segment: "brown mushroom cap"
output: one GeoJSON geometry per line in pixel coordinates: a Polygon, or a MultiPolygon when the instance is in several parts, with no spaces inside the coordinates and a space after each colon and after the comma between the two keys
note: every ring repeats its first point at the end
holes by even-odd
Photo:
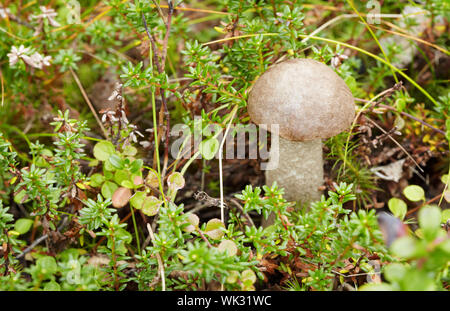
{"type": "Polygon", "coordinates": [[[336,135],[348,128],[352,123],[355,113],[354,99],[346,83],[330,68],[324,64],[311,59],[292,59],[275,65],[260,76],[253,86],[248,98],[248,112],[253,122],[263,125],[279,124],[280,136],[286,139],[294,141],[307,141],[322,138],[328,138],[336,135]]]}

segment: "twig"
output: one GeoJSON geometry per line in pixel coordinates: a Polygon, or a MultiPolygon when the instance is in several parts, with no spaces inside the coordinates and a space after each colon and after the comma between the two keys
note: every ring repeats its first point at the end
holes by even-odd
{"type": "MultiPolygon", "coordinates": [[[[28,253],[33,250],[34,246],[35,247],[43,241],[47,239],[48,238],[48,234],[45,234],[43,235],[37,239],[28,247],[20,254],[15,258],[19,259],[23,257],[28,253]]],[[[67,222],[67,217],[62,216],[64,217],[61,222],[57,229],[59,231],[60,231],[66,226],[67,222]]]]}
{"type": "Polygon", "coordinates": [[[244,211],[242,206],[235,199],[231,198],[228,200],[233,203],[240,211],[248,221],[251,225],[251,226],[255,227],[255,225],[253,221],[249,215],[245,212],[244,211]]]}
{"type": "MultiPolygon", "coordinates": [[[[412,115],[402,111],[399,111],[394,107],[388,105],[382,104],[378,104],[379,107],[382,108],[389,110],[394,111],[404,116],[416,121],[429,128],[441,134],[445,135],[445,132],[442,130],[433,126],[425,121],[422,120],[412,115]]],[[[361,102],[366,103],[370,103],[371,101],[359,98],[355,98],[355,100],[361,102]]]]}
{"type": "MultiPolygon", "coordinates": [[[[162,106],[161,108],[166,119],[165,147],[164,154],[164,161],[163,172],[162,177],[164,177],[167,166],[169,145],[170,127],[170,118],[167,106],[167,100],[165,96],[165,90],[160,87],[160,91],[162,106]]],[[[146,20],[145,16],[142,12],[141,18],[142,17],[143,22],[145,30],[150,41],[152,50],[154,51],[153,58],[159,73],[164,73],[164,63],[161,64],[158,58],[159,56],[161,60],[165,60],[164,53],[161,57],[156,46],[155,40],[149,30],[146,20]]],[[[160,116],[159,123],[159,127],[162,128],[163,126],[163,120],[160,116]]],[[[170,25],[165,27],[169,28],[164,39],[168,41],[168,33],[170,30],[170,25]]],[[[166,47],[164,52],[167,53],[167,42],[164,43],[166,47]]],[[[171,18],[171,12],[169,9],[169,15],[171,18]]],[[[158,138],[158,144],[160,138],[158,134],[157,140],[158,138]]],[[[172,10],[173,13],[173,7],[172,10]]]]}
{"type": "Polygon", "coordinates": [[[403,146],[399,143],[388,133],[381,127],[375,122],[366,116],[367,120],[368,120],[380,130],[385,134],[387,134],[390,139],[391,140],[408,156],[422,173],[424,172],[422,168],[420,166],[409,153],[405,150],[403,146]]]}
{"type": "Polygon", "coordinates": [[[404,88],[403,86],[403,82],[401,81],[397,83],[392,87],[386,90],[379,94],[382,97],[377,100],[377,101],[373,103],[367,108],[366,112],[368,113],[372,112],[374,108],[383,102],[386,98],[391,96],[395,92],[404,88]]]}
{"type": "Polygon", "coordinates": [[[441,194],[439,194],[428,201],[419,206],[416,207],[408,211],[405,215],[405,216],[409,216],[411,214],[415,212],[421,208],[431,203],[432,203],[437,200],[441,197],[441,194]]]}
{"type": "Polygon", "coordinates": [[[167,19],[166,23],[166,31],[165,36],[163,42],[163,47],[161,61],[162,69],[164,72],[165,66],[165,60],[167,56],[167,51],[169,35],[170,35],[172,16],[174,11],[173,4],[171,0],[169,0],[168,3],[168,7],[169,7],[167,19]]]}
{"type": "MultiPolygon", "coordinates": [[[[158,264],[160,271],[162,286],[162,291],[164,291],[166,290],[165,279],[165,274],[163,262],[159,252],[158,252],[155,254],[157,258],[158,264]]],[[[154,245],[155,245],[155,238],[151,227],[149,223],[147,223],[147,228],[149,232],[151,239],[154,245]]]]}
{"type": "Polygon", "coordinates": [[[89,99],[78,77],[71,67],[70,69],[69,67],[71,73],[75,80],[85,100],[94,116],[102,131],[106,139],[110,138],[107,132],[97,114],[95,109],[89,99]]]}
{"type": "Polygon", "coordinates": [[[197,229],[196,232],[199,233],[200,237],[205,241],[209,248],[212,248],[213,247],[210,243],[208,239],[204,236],[203,232],[199,229],[197,229]]]}
{"type": "Polygon", "coordinates": [[[395,108],[387,105],[381,104],[378,106],[392,111],[396,111],[400,113],[402,115],[418,122],[425,126],[426,126],[435,131],[441,134],[445,135],[445,133],[443,130],[439,129],[424,121],[420,119],[405,112],[396,110],[395,108]]]}
{"type": "Polygon", "coordinates": [[[167,23],[167,21],[164,15],[160,6],[156,1],[157,0],[153,0],[151,1],[155,4],[154,5],[157,9],[159,14],[163,20],[166,25],[167,23]]]}
{"type": "Polygon", "coordinates": [[[35,247],[43,241],[47,239],[48,238],[48,234],[45,234],[37,239],[28,247],[20,254],[15,258],[19,259],[23,257],[28,253],[35,247]]]}

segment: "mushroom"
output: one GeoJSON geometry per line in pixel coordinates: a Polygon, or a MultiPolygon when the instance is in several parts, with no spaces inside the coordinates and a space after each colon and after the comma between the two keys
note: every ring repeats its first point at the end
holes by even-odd
{"type": "Polygon", "coordinates": [[[355,113],[354,97],[345,82],[327,65],[311,59],[292,59],[274,65],[257,79],[250,92],[248,102],[248,110],[251,120],[275,134],[272,129],[274,124],[279,124],[279,146],[273,145],[276,140],[272,138],[272,145],[268,162],[278,158],[278,166],[274,169],[266,171],[266,184],[271,185],[275,180],[280,187],[285,188],[285,199],[292,201],[298,201],[305,203],[320,199],[321,193],[319,189],[323,184],[322,139],[334,136],[351,126],[355,113]]]}

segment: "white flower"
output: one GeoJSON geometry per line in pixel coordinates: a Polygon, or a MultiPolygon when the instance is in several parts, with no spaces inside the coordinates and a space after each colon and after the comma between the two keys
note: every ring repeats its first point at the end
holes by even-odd
{"type": "Polygon", "coordinates": [[[26,53],[30,52],[30,48],[25,48],[22,44],[19,48],[12,46],[10,53],[6,54],[9,58],[9,62],[10,66],[13,66],[18,62],[19,58],[24,58],[22,57],[27,56],[26,53]]]}
{"type": "Polygon", "coordinates": [[[126,124],[130,123],[129,122],[126,116],[126,114],[124,110],[121,110],[121,121],[126,124]]]}
{"type": "Polygon", "coordinates": [[[115,117],[116,113],[117,112],[110,110],[106,110],[108,111],[103,112],[102,119],[101,118],[102,123],[104,123],[108,120],[107,119],[111,122],[116,122],[119,120],[115,117]]]}
{"type": "Polygon", "coordinates": [[[49,9],[44,6],[40,6],[41,14],[40,14],[36,16],[32,16],[30,17],[41,21],[46,18],[49,22],[51,26],[55,27],[59,27],[61,25],[53,18],[57,16],[57,13],[53,10],[55,9],[49,9]]]}
{"type": "Polygon", "coordinates": [[[348,59],[348,56],[343,54],[336,54],[336,55],[332,57],[331,62],[332,67],[337,68],[341,65],[344,60],[348,59]]]}
{"type": "Polygon", "coordinates": [[[49,66],[50,64],[51,56],[43,56],[37,52],[36,51],[33,55],[29,56],[27,55],[23,55],[22,58],[26,64],[27,64],[32,67],[39,69],[42,69],[44,65],[45,66],[49,66]]]}
{"type": "Polygon", "coordinates": [[[116,100],[121,100],[122,98],[120,91],[121,91],[122,85],[121,83],[117,82],[115,84],[115,88],[112,93],[108,99],[108,101],[112,101],[118,99],[116,100]]]}
{"type": "Polygon", "coordinates": [[[151,143],[147,141],[142,141],[138,143],[143,146],[145,148],[147,148],[151,146],[151,143]]]}
{"type": "Polygon", "coordinates": [[[0,18],[4,19],[5,17],[6,19],[7,15],[11,13],[9,9],[10,8],[4,8],[0,7],[0,18]]]}

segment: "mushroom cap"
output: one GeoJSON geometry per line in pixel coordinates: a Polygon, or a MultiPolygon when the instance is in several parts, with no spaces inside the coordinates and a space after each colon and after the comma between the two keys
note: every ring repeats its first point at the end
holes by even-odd
{"type": "Polygon", "coordinates": [[[327,65],[311,59],[293,59],[274,65],[257,79],[250,92],[248,102],[248,111],[252,121],[266,128],[273,124],[279,124],[279,136],[292,141],[307,141],[322,138],[328,138],[338,134],[348,128],[352,123],[355,113],[354,99],[350,90],[344,81],[327,65]]]}

